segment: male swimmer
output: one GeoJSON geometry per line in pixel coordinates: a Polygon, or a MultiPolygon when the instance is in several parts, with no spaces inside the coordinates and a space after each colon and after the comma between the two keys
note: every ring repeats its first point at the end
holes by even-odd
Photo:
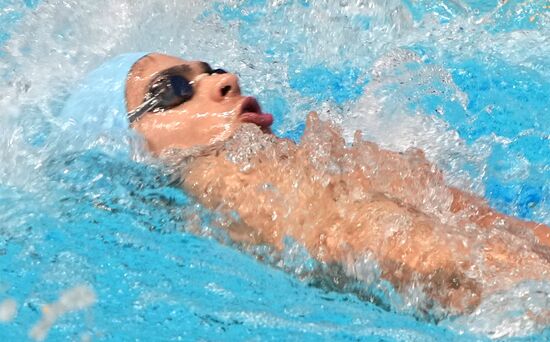
{"type": "Polygon", "coordinates": [[[179,153],[182,157],[181,182],[183,188],[205,206],[224,212],[238,214],[239,221],[226,228],[233,239],[242,243],[267,244],[281,250],[287,237],[304,246],[312,257],[321,262],[341,265],[347,276],[361,280],[369,279],[369,271],[361,267],[363,260],[375,261],[380,278],[390,282],[398,291],[405,292],[413,286],[421,286],[428,298],[453,313],[470,312],[486,297],[528,281],[550,281],[550,227],[503,215],[490,208],[483,199],[446,185],[440,171],[428,162],[419,150],[400,153],[383,150],[373,143],[362,141],[358,133],[353,146],[347,146],[336,129],[312,113],[308,116],[306,130],[300,144],[274,136],[269,129],[274,117],[263,112],[254,98],[242,96],[236,75],[200,62],[192,62],[162,54],[123,54],[94,71],[83,86],[70,97],[63,112],[101,125],[116,121],[138,133],[151,153],[160,159],[171,160],[179,153]]]}

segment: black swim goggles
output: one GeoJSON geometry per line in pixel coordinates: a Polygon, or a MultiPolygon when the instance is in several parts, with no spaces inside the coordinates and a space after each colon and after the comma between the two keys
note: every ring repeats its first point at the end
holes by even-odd
{"type": "MultiPolygon", "coordinates": [[[[132,111],[128,113],[128,119],[131,124],[136,121],[147,112],[161,112],[175,107],[191,99],[194,94],[193,84],[197,81],[197,76],[190,81],[191,69],[188,65],[184,64],[183,65],[175,66],[160,72],[151,82],[149,88],[144,97],[142,104],[132,111]]],[[[217,74],[223,74],[227,72],[222,69],[217,69],[213,70],[208,64],[203,62],[201,65],[203,73],[208,75],[217,74]]]]}

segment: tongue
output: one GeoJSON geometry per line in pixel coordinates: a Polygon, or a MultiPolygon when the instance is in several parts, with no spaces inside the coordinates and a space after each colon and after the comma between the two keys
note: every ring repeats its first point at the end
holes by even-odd
{"type": "Polygon", "coordinates": [[[273,118],[272,114],[264,113],[246,112],[241,114],[241,120],[244,122],[252,123],[257,125],[261,127],[269,127],[273,122],[273,118]]]}

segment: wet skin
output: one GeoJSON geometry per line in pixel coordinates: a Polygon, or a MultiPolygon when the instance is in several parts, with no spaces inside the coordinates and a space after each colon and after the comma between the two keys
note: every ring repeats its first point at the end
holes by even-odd
{"type": "Polygon", "coordinates": [[[142,134],[152,152],[157,155],[167,148],[187,148],[199,145],[208,145],[227,139],[242,123],[260,120],[264,130],[268,131],[272,121],[271,115],[267,114],[258,117],[255,112],[261,112],[254,98],[242,96],[237,78],[233,73],[215,74],[207,75],[205,68],[205,63],[196,61],[186,61],[179,58],[158,54],[150,54],[138,61],[133,67],[128,78],[126,90],[127,107],[129,111],[133,110],[141,104],[151,83],[160,72],[173,67],[182,66],[186,69],[184,73],[187,79],[193,81],[194,94],[191,99],[174,108],[158,113],[150,113],[143,116],[132,124],[132,128],[142,134]]]}
{"type": "MultiPolygon", "coordinates": [[[[365,254],[373,255],[382,269],[382,278],[389,280],[398,289],[403,289],[415,281],[424,282],[431,297],[454,312],[468,312],[478,305],[482,297],[527,280],[550,280],[550,227],[521,220],[495,212],[482,199],[445,185],[441,173],[433,168],[420,151],[414,157],[380,149],[374,144],[358,140],[353,148],[345,148],[338,131],[311,114],[308,119],[306,133],[300,145],[258,132],[250,134],[257,139],[267,139],[268,153],[256,155],[255,168],[245,172],[227,157],[232,151],[223,149],[194,160],[183,175],[183,188],[208,207],[237,212],[242,220],[228,229],[233,239],[248,243],[267,243],[278,249],[283,248],[283,237],[289,236],[305,246],[312,256],[323,262],[341,264],[350,269],[350,276],[361,278],[353,269],[353,262],[365,254]],[[329,177],[323,185],[318,179],[326,178],[308,158],[316,151],[315,136],[325,132],[329,135],[328,143],[333,145],[332,152],[341,159],[360,160],[368,152],[369,160],[377,160],[376,171],[390,165],[381,175],[367,174],[366,165],[353,165],[348,173],[329,177]],[[438,189],[447,200],[435,204],[435,213],[422,206],[431,186],[438,189]],[[270,183],[281,196],[266,198],[257,190],[270,183]],[[406,179],[401,178],[401,171],[411,166],[410,159],[415,161],[413,169],[419,168],[418,174],[406,179]],[[478,268],[479,259],[490,271],[475,277],[469,274],[478,268]],[[407,228],[395,231],[396,216],[407,228]],[[358,189],[364,194],[361,201],[353,200],[358,189]],[[479,258],[470,257],[474,245],[479,258]]],[[[204,75],[204,64],[159,54],[152,54],[137,62],[130,74],[127,84],[127,110],[134,110],[142,101],[151,81],[163,70],[178,65],[188,65],[190,78],[196,79],[194,98],[162,113],[147,113],[131,126],[144,137],[151,151],[158,156],[168,149],[215,145],[228,140],[247,122],[260,122],[263,133],[268,131],[270,120],[260,120],[248,111],[260,111],[241,93],[236,76],[231,73],[204,75]]]]}

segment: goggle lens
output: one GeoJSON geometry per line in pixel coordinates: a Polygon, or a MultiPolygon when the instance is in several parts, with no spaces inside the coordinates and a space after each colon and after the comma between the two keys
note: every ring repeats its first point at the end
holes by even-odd
{"type": "MultiPolygon", "coordinates": [[[[178,74],[168,75],[159,75],[156,81],[153,82],[145,96],[144,102],[137,108],[128,114],[128,118],[131,123],[137,120],[144,114],[148,112],[158,112],[170,109],[180,105],[185,102],[191,100],[194,94],[194,89],[192,83],[188,79],[183,76],[178,74]]],[[[222,69],[211,70],[208,65],[207,75],[228,73],[222,69]]]]}

